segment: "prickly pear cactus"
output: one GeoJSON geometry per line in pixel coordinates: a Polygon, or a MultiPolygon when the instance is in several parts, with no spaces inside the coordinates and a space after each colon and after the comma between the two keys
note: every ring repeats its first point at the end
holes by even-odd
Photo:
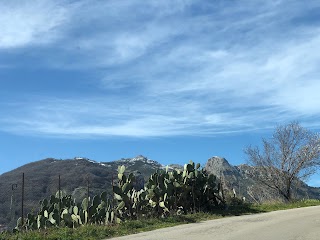
{"type": "Polygon", "coordinates": [[[81,203],[77,203],[71,196],[62,191],[58,192],[47,199],[44,199],[39,202],[39,211],[35,214],[29,213],[26,219],[18,219],[16,229],[24,229],[31,230],[48,228],[54,226],[66,226],[72,228],[85,224],[97,224],[102,225],[119,223],[128,219],[135,219],[149,215],[160,217],[164,217],[170,214],[179,214],[191,212],[204,211],[212,210],[213,207],[225,204],[221,195],[219,182],[214,175],[208,175],[204,170],[200,168],[200,163],[196,164],[192,161],[184,165],[183,171],[175,170],[169,170],[169,166],[164,170],[159,170],[152,174],[146,183],[141,181],[137,185],[137,178],[131,173],[127,175],[125,166],[119,166],[118,171],[118,184],[113,186],[113,196],[110,196],[105,192],[88,199],[84,198],[81,203]]]}

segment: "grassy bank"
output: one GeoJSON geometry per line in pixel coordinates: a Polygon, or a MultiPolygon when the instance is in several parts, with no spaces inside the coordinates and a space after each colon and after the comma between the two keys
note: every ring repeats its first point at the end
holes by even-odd
{"type": "Polygon", "coordinates": [[[92,225],[84,226],[75,229],[65,228],[53,228],[45,230],[11,234],[13,233],[2,233],[0,236],[0,240],[41,240],[45,239],[52,240],[97,240],[136,233],[146,231],[162,228],[191,223],[231,216],[235,216],[273,211],[303,207],[314,206],[320,205],[320,200],[306,200],[302,201],[299,201],[287,204],[283,203],[272,203],[257,205],[250,205],[246,204],[231,206],[225,210],[217,210],[211,213],[198,213],[179,216],[174,216],[164,219],[144,219],[132,221],[128,221],[118,225],[110,226],[96,226],[92,225]]]}
{"type": "Polygon", "coordinates": [[[290,203],[276,203],[278,202],[265,204],[257,205],[252,205],[251,208],[254,209],[255,209],[261,212],[268,212],[273,211],[290,209],[297,208],[315,206],[319,206],[320,204],[320,200],[315,200],[309,199],[311,200],[305,200],[297,201],[290,203]]]}

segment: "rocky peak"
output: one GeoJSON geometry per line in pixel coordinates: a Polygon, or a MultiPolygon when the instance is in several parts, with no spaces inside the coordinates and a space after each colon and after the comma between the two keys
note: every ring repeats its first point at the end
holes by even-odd
{"type": "Polygon", "coordinates": [[[131,161],[147,161],[148,159],[148,158],[142,155],[139,155],[133,158],[131,158],[131,161]]]}
{"type": "Polygon", "coordinates": [[[233,168],[225,158],[217,157],[219,156],[215,156],[211,158],[207,161],[205,168],[208,172],[212,173],[217,176],[220,176],[221,172],[223,172],[227,170],[231,171],[235,170],[233,168]]]}
{"type": "Polygon", "coordinates": [[[115,162],[121,162],[125,164],[127,163],[128,164],[134,164],[138,162],[141,162],[147,164],[151,164],[159,166],[163,166],[161,164],[156,161],[150,159],[142,155],[139,155],[133,158],[123,158],[115,162]]]}

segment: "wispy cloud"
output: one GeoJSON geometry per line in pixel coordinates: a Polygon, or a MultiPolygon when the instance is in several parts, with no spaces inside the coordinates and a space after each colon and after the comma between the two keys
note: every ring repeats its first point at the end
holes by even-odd
{"type": "MultiPolygon", "coordinates": [[[[318,106],[320,99],[318,92],[320,88],[319,73],[320,29],[315,22],[319,22],[318,17],[311,14],[313,8],[320,8],[318,3],[304,4],[298,1],[267,1],[263,3],[250,2],[245,7],[242,3],[223,1],[149,1],[143,4],[139,1],[80,1],[75,5],[61,1],[43,5],[36,1],[35,7],[41,10],[38,17],[32,15],[27,27],[18,25],[18,29],[25,28],[27,33],[17,42],[12,40],[19,32],[12,34],[5,34],[9,40],[0,40],[0,47],[17,47],[43,41],[51,43],[37,54],[41,67],[58,70],[84,71],[95,81],[100,80],[95,87],[106,95],[98,97],[63,97],[58,100],[51,96],[45,100],[39,101],[42,97],[32,96],[33,101],[18,104],[17,111],[11,110],[1,121],[2,130],[18,133],[41,134],[52,136],[124,136],[145,137],[183,135],[211,135],[247,131],[272,127],[279,122],[298,120],[308,125],[319,126],[318,118],[320,114],[318,106]],[[41,40],[37,40],[38,35],[49,35],[41,40]],[[51,19],[47,25],[47,17],[51,19]]],[[[8,7],[12,13],[16,10],[18,16],[31,15],[28,6],[8,7]]],[[[9,109],[2,104],[1,109],[9,109]]]]}
{"type": "Polygon", "coordinates": [[[0,20],[1,24],[0,33],[0,49],[23,47],[30,45],[37,44],[35,45],[49,43],[59,38],[60,33],[57,29],[62,25],[66,23],[68,19],[68,7],[61,1],[54,1],[48,0],[42,1],[36,0],[31,2],[29,1],[18,1],[14,0],[0,3],[0,13],[1,11],[0,20]]]}

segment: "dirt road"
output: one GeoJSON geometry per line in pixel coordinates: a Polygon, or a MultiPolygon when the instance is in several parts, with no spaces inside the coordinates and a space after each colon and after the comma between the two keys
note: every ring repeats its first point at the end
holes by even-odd
{"type": "Polygon", "coordinates": [[[189,224],[147,232],[117,238],[113,238],[113,240],[190,240],[194,239],[199,240],[281,240],[320,240],[320,206],[315,207],[311,207],[287,210],[278,211],[267,213],[234,217],[207,221],[199,223],[189,224]]]}

